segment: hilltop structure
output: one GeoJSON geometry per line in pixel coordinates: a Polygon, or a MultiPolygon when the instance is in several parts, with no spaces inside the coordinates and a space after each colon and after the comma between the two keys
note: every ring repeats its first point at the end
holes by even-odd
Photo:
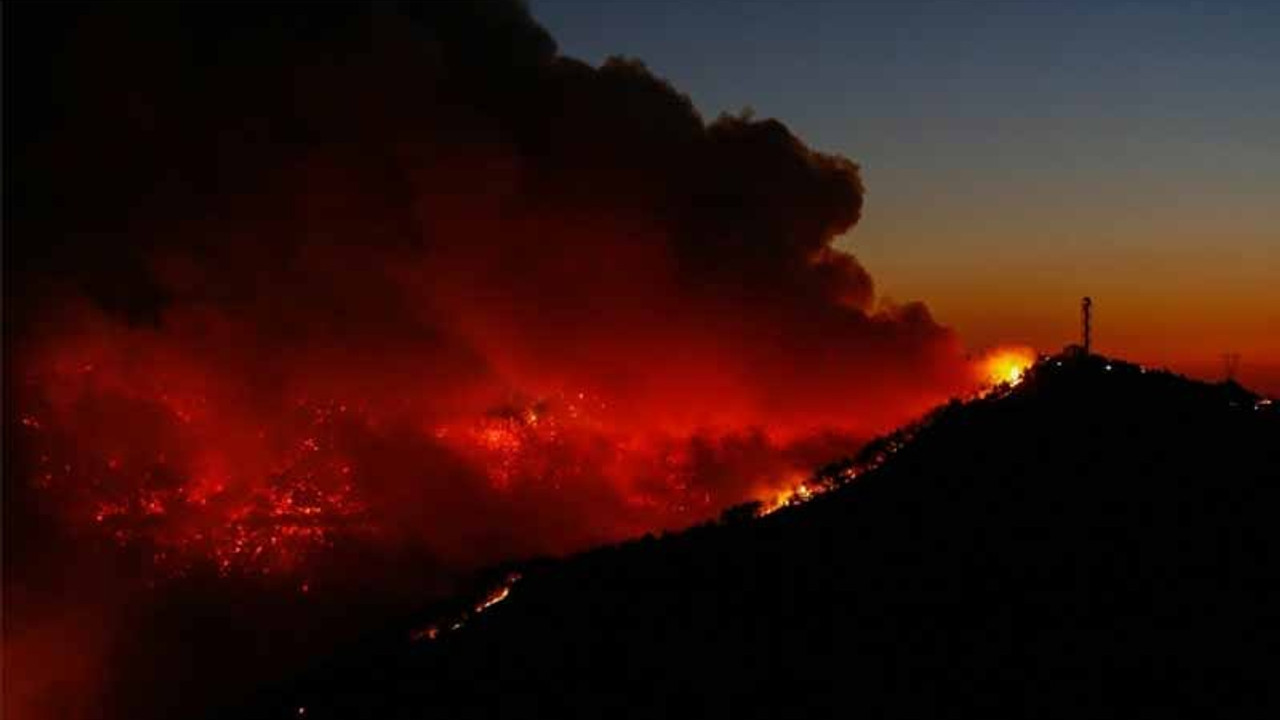
{"type": "Polygon", "coordinates": [[[1091,352],[1091,342],[1092,300],[1090,296],[1084,296],[1081,301],[1081,338],[1080,343],[1067,345],[1063,350],[1063,354],[1069,357],[1082,358],[1090,356],[1091,352]]]}

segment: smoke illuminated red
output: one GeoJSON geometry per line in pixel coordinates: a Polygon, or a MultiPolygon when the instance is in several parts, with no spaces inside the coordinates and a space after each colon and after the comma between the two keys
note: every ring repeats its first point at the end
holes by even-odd
{"type": "MultiPolygon", "coordinates": [[[[489,378],[466,391],[475,403],[435,401],[436,388],[454,378],[398,378],[394,389],[379,387],[377,367],[318,366],[295,371],[265,364],[282,382],[266,388],[238,362],[239,349],[222,353],[181,329],[125,327],[87,309],[24,353],[20,432],[37,488],[59,499],[65,521],[94,529],[121,544],[140,543],[151,549],[157,568],[178,575],[198,564],[212,564],[219,573],[306,571],[301,565],[343,537],[367,543],[418,543],[449,559],[477,562],[536,552],[557,552],[710,517],[724,506],[785,492],[820,462],[851,452],[869,432],[916,412],[930,397],[910,395],[868,417],[834,418],[832,408],[816,407],[808,424],[752,405],[761,388],[744,385],[738,393],[679,394],[666,414],[658,396],[630,397],[625,383],[608,399],[598,391],[566,390],[534,396],[489,378]],[[374,393],[347,394],[350,385],[373,385],[374,393]],[[688,421],[704,412],[705,426],[688,421]]],[[[627,384],[681,383],[680,366],[656,365],[627,384]]],[[[589,377],[595,363],[585,355],[585,372],[567,362],[555,372],[589,377]]],[[[644,345],[646,329],[632,326],[629,339],[644,345]]]]}
{"type": "MultiPolygon", "coordinates": [[[[16,609],[29,625],[54,628],[6,653],[59,655],[40,637],[62,637],[65,617],[101,616],[95,648],[105,659],[119,609],[95,598],[111,582],[133,603],[132,573],[113,572],[142,556],[140,575],[155,593],[180,592],[182,580],[212,576],[229,587],[266,578],[317,603],[338,576],[358,577],[381,558],[415,558],[369,594],[393,595],[403,580],[686,526],[750,499],[774,508],[806,494],[813,469],[976,383],[957,339],[920,305],[877,302],[872,281],[854,257],[833,245],[859,221],[863,194],[859,168],[846,158],[811,151],[779,121],[730,116],[705,121],[688,99],[636,61],[612,59],[597,69],[557,54],[552,40],[517,5],[434,3],[399,8],[324,4],[303,28],[281,9],[247,19],[197,4],[170,15],[142,7],[145,23],[103,9],[54,20],[59,52],[30,96],[17,163],[25,192],[14,213],[9,427],[14,430],[10,473],[34,527],[67,543],[28,543],[11,578],[27,593],[16,609]],[[87,558],[105,569],[98,575],[55,572],[87,558]],[[212,62],[209,47],[234,48],[238,62],[212,62]]],[[[96,692],[49,661],[23,692],[51,718],[60,696],[96,692]]]]}

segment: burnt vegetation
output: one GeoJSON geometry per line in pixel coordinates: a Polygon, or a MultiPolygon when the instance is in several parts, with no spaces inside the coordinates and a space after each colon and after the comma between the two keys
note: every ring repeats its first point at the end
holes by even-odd
{"type": "MultiPolygon", "coordinates": [[[[757,519],[748,507],[686,532],[605,547],[561,561],[525,562],[509,595],[452,632],[427,639],[400,628],[346,649],[284,687],[274,688],[227,717],[662,717],[688,713],[706,717],[995,716],[1073,717],[1168,712],[1255,716],[1277,704],[1266,655],[1278,638],[1274,619],[1280,478],[1280,414],[1273,405],[1233,384],[1206,384],[1108,359],[1059,357],[1040,361],[1017,387],[941,408],[907,431],[868,447],[865,455],[899,444],[881,465],[807,503],[757,519]]],[[[838,476],[855,462],[825,469],[838,476]]]]}

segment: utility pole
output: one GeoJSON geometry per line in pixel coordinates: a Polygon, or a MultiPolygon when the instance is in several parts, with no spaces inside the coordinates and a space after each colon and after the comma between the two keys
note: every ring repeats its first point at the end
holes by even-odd
{"type": "Polygon", "coordinates": [[[1082,336],[1082,342],[1081,346],[1083,355],[1088,356],[1091,351],[1091,311],[1092,299],[1087,296],[1082,299],[1081,306],[1082,336]]]}

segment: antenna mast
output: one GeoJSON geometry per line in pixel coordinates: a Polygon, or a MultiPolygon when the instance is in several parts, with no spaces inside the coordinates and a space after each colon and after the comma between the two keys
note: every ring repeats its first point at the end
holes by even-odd
{"type": "Polygon", "coordinates": [[[1223,353],[1222,357],[1224,364],[1225,376],[1225,380],[1229,382],[1235,381],[1240,362],[1240,354],[1235,352],[1223,353]]]}
{"type": "Polygon", "coordinates": [[[1091,351],[1091,311],[1092,299],[1087,296],[1082,299],[1081,306],[1082,334],[1082,351],[1085,356],[1089,355],[1091,351]]]}

